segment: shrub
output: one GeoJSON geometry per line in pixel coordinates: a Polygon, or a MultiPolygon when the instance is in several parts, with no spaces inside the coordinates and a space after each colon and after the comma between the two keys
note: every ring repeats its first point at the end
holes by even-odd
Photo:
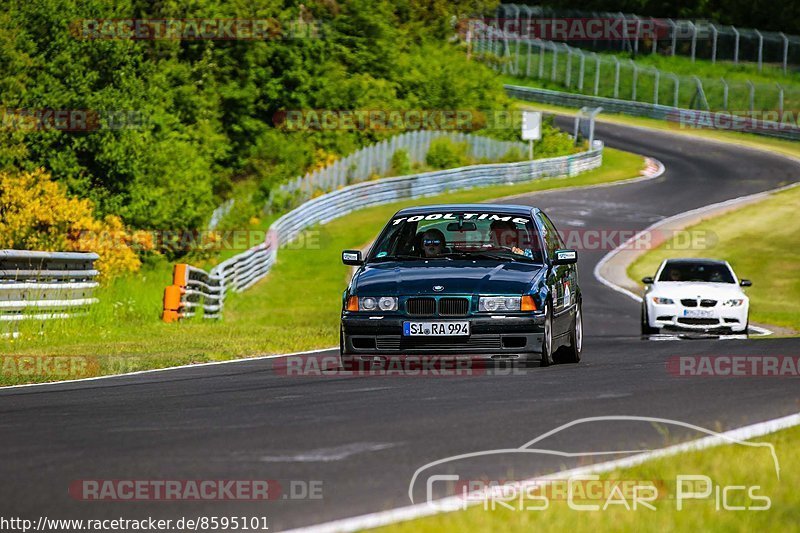
{"type": "Polygon", "coordinates": [[[145,252],[153,250],[152,234],[144,232],[129,233],[118,216],[109,215],[100,220],[94,217],[94,204],[89,200],[68,197],[65,186],[51,180],[50,176],[42,168],[31,172],[12,173],[0,172],[0,248],[48,251],[95,251],[100,257],[96,265],[103,279],[109,279],[124,273],[137,271],[142,266],[135,249],[145,252]]]}
{"type": "Polygon", "coordinates": [[[396,176],[402,176],[411,173],[411,163],[408,151],[404,149],[397,149],[393,154],[391,160],[391,175],[396,176]]]}
{"type": "Polygon", "coordinates": [[[440,137],[432,141],[425,161],[432,167],[436,169],[443,169],[460,167],[468,164],[468,145],[466,142],[460,143],[455,142],[446,137],[440,137]]]}

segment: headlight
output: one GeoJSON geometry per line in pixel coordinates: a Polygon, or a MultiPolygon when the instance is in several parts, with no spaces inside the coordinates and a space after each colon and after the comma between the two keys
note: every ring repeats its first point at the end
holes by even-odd
{"type": "Polygon", "coordinates": [[[736,307],[740,306],[744,303],[744,299],[729,299],[723,303],[723,306],[736,307]]]}
{"type": "Polygon", "coordinates": [[[391,297],[381,297],[378,302],[379,308],[383,311],[393,311],[397,310],[397,298],[391,297]]]}
{"type": "Polygon", "coordinates": [[[484,312],[509,311],[521,311],[521,297],[480,297],[479,302],[479,311],[484,312]]]}
{"type": "Polygon", "coordinates": [[[397,297],[375,297],[368,296],[358,298],[359,306],[359,311],[374,311],[378,309],[382,311],[393,311],[397,310],[397,297]]]}
{"type": "Polygon", "coordinates": [[[672,299],[659,297],[653,297],[652,300],[655,304],[660,305],[673,305],[674,301],[672,299]]]}

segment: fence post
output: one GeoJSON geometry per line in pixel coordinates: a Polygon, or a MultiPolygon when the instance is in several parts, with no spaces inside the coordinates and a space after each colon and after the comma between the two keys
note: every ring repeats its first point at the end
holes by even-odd
{"type": "Polygon", "coordinates": [[[753,115],[754,111],[755,89],[755,87],[753,83],[749,80],[748,79],[746,83],[747,83],[749,87],[749,104],[751,116],[753,115]]]}
{"type": "Polygon", "coordinates": [[[673,57],[676,55],[677,41],[677,24],[671,19],[667,19],[667,20],[671,26],[672,34],[672,47],[671,54],[673,57]]]}
{"type": "Polygon", "coordinates": [[[636,64],[633,60],[630,60],[633,69],[632,80],[632,101],[636,101],[637,99],[638,72],[638,68],[636,64]]]}
{"type": "Polygon", "coordinates": [[[710,107],[707,100],[703,86],[701,81],[698,76],[693,76],[696,83],[697,88],[697,92],[701,99],[701,103],[705,106],[706,110],[710,111],[710,107]]]}
{"type": "Polygon", "coordinates": [[[620,72],[620,63],[616,56],[611,56],[615,64],[615,73],[614,88],[613,95],[615,99],[618,98],[619,94],[620,72]]]}
{"type": "Polygon", "coordinates": [[[740,35],[737,29],[732,25],[731,28],[734,33],[735,37],[734,51],[734,55],[733,62],[738,65],[739,59],[740,35]]]}
{"type": "Polygon", "coordinates": [[[759,38],[758,53],[758,69],[761,73],[763,66],[763,35],[756,29],[754,31],[759,38]]]}
{"type": "Polygon", "coordinates": [[[567,88],[571,88],[571,79],[572,57],[573,52],[570,47],[566,46],[565,50],[567,54],[566,71],[565,80],[565,84],[567,88]]]}
{"type": "Polygon", "coordinates": [[[601,63],[599,55],[597,53],[593,53],[595,58],[595,64],[596,72],[595,70],[594,91],[594,95],[597,96],[599,95],[600,71],[601,69],[601,63]]]}
{"type": "Polygon", "coordinates": [[[532,42],[531,40],[527,40],[527,50],[526,73],[526,78],[530,78],[531,63],[532,47],[532,42]]]}
{"type": "Polygon", "coordinates": [[[728,109],[729,90],[729,86],[725,79],[721,77],[721,81],[723,85],[723,110],[727,111],[728,109]]]}
{"type": "Polygon", "coordinates": [[[579,50],[580,58],[579,82],[578,89],[582,93],[584,88],[585,64],[585,56],[584,52],[579,50]]]}
{"type": "Polygon", "coordinates": [[[680,80],[677,75],[672,74],[671,77],[673,78],[674,84],[674,103],[673,107],[678,108],[679,106],[679,98],[680,80]]]}
{"type": "Polygon", "coordinates": [[[538,78],[541,79],[544,77],[544,69],[545,49],[544,44],[541,40],[538,46],[539,46],[539,57],[538,74],[538,78]]]}
{"type": "Polygon", "coordinates": [[[660,75],[660,71],[656,68],[654,71],[654,105],[658,105],[659,101],[659,91],[660,75]]]}
{"type": "Polygon", "coordinates": [[[784,111],[784,98],[785,94],[783,86],[779,83],[775,83],[779,90],[778,110],[779,118],[779,122],[783,123],[782,122],[784,111]]]}
{"type": "Polygon", "coordinates": [[[658,24],[657,24],[655,19],[651,17],[651,24],[652,22],[654,28],[656,28],[654,32],[652,46],[652,55],[656,55],[658,52],[658,24]]]}
{"type": "Polygon", "coordinates": [[[787,75],[788,67],[789,40],[783,32],[781,32],[780,35],[782,37],[784,46],[783,47],[783,63],[782,63],[784,75],[787,75]]]}
{"type": "Polygon", "coordinates": [[[716,64],[717,54],[718,36],[718,32],[714,24],[709,24],[712,31],[712,64],[716,64]]]}
{"type": "Polygon", "coordinates": [[[696,25],[693,22],[689,21],[688,23],[692,29],[691,50],[691,61],[694,63],[696,59],[697,31],[696,25]]]}
{"type": "Polygon", "coordinates": [[[552,48],[553,52],[553,59],[551,75],[551,81],[556,81],[557,77],[558,52],[558,49],[554,43],[552,48]]]}

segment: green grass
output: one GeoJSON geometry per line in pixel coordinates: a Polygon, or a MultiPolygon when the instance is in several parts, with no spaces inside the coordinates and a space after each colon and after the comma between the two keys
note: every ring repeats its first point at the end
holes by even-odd
{"type": "Polygon", "coordinates": [[[159,319],[164,288],[171,281],[171,266],[160,262],[133,278],[120,280],[98,292],[99,302],[86,317],[46,323],[41,333],[38,325],[28,324],[21,329],[22,337],[0,343],[0,355],[6,363],[9,355],[58,356],[77,356],[86,358],[86,370],[82,375],[60,376],[48,374],[22,375],[0,365],[0,384],[13,384],[119,372],[334,346],[338,344],[338,324],[342,292],[346,286],[348,269],[340,262],[341,249],[363,246],[375,237],[393,211],[406,206],[448,202],[482,202],[498,197],[569,186],[582,186],[623,180],[637,176],[644,165],[640,156],[606,148],[603,167],[574,177],[546,179],[508,186],[504,185],[472,189],[361,210],[307,232],[302,239],[308,246],[281,249],[277,263],[267,278],[244,293],[229,295],[222,322],[195,320],[164,325],[159,319]]]}
{"type": "MultiPolygon", "coordinates": [[[[795,111],[800,108],[800,74],[791,72],[785,77],[781,69],[767,66],[760,73],[755,65],[746,63],[718,62],[714,64],[707,60],[699,60],[692,62],[690,58],[643,55],[638,56],[634,62],[638,70],[634,95],[634,72],[630,55],[605,53],[600,53],[600,79],[598,96],[614,98],[615,56],[620,63],[620,80],[617,98],[655,104],[655,77],[652,71],[655,67],[662,71],[659,81],[657,104],[674,106],[676,81],[666,73],[675,74],[678,78],[678,107],[700,109],[700,102],[696,100],[697,87],[693,76],[697,76],[702,83],[710,109],[717,111],[724,110],[724,85],[720,79],[725,78],[729,87],[727,109],[731,111],[748,112],[750,107],[748,80],[755,86],[754,107],[755,111],[777,111],[779,107],[779,83],[784,87],[784,111],[795,111]]],[[[505,82],[521,85],[528,85],[556,90],[567,89],[571,92],[593,95],[597,67],[593,57],[588,55],[585,63],[583,88],[579,89],[580,65],[579,57],[575,54],[568,70],[566,53],[561,52],[555,61],[552,53],[548,51],[542,63],[542,77],[539,77],[540,56],[535,46],[530,57],[530,77],[528,71],[526,44],[522,44],[520,51],[518,62],[519,70],[517,76],[505,76],[505,82]]]]}
{"type": "MultiPolygon", "coordinates": [[[[636,510],[627,510],[623,505],[612,505],[605,510],[587,512],[572,510],[564,498],[551,498],[549,507],[545,510],[526,510],[516,502],[512,502],[513,511],[496,504],[495,509],[478,505],[465,511],[454,512],[401,523],[375,530],[385,533],[457,531],[507,532],[550,531],[631,531],[726,531],[737,532],[766,531],[800,531],[800,493],[796,490],[800,479],[800,456],[797,452],[797,443],[800,439],[800,428],[796,427],[753,440],[773,444],[780,464],[780,480],[776,475],[772,457],[767,447],[749,447],[735,444],[712,448],[648,462],[636,467],[600,475],[600,479],[634,481],[642,485],[657,485],[660,497],[652,503],[656,510],[640,507],[636,510]],[[714,493],[707,499],[684,500],[682,511],[677,511],[677,480],[679,475],[702,475],[710,477],[715,487],[737,486],[754,487],[755,495],[770,498],[770,509],[762,511],[736,511],[716,508],[714,493]]],[[[751,499],[746,492],[732,491],[727,498],[728,505],[761,506],[764,502],[751,499]]],[[[577,503],[603,506],[605,499],[577,503]]],[[[526,506],[541,506],[540,502],[525,502],[526,506]]]]}
{"type": "Polygon", "coordinates": [[[800,330],[800,233],[791,221],[796,220],[800,205],[800,188],[794,188],[773,195],[764,200],[701,222],[686,231],[708,232],[717,242],[707,249],[671,250],[672,241],[667,242],[639,257],[628,269],[628,276],[637,281],[646,276],[652,276],[662,260],[672,257],[709,257],[728,260],[739,276],[753,281],[753,287],[746,290],[751,300],[750,316],[753,322],[780,326],[800,330]]]}

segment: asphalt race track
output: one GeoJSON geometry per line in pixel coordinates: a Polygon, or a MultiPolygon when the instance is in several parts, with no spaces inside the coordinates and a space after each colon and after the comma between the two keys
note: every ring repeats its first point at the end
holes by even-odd
{"type": "MultiPolygon", "coordinates": [[[[6,516],[65,518],[126,518],[200,516],[266,516],[271,530],[302,526],[408,505],[409,482],[416,469],[429,462],[457,454],[519,446],[549,430],[578,418],[605,415],[639,415],[674,419],[717,430],[728,429],[799,412],[800,382],[794,378],[678,377],[667,372],[666,361],[676,355],[799,355],[800,339],[702,340],[656,341],[639,336],[639,304],[601,285],[591,274],[596,263],[608,250],[580,251],[580,281],[583,292],[586,337],[582,364],[444,377],[407,377],[287,376],[285,359],[265,359],[50,386],[1,390],[0,504],[6,516]],[[71,482],[88,479],[277,479],[284,490],[275,502],[83,502],[67,494],[71,482]],[[291,480],[321,483],[322,499],[303,499],[303,484],[291,480]],[[289,498],[293,486],[299,499],[289,498]]],[[[513,201],[543,207],[562,229],[640,230],[667,216],[728,199],[767,190],[799,180],[800,165],[784,158],[730,146],[599,123],[596,136],[610,146],[658,158],[668,169],[661,178],[621,186],[536,194],[513,201]]],[[[552,437],[540,445],[567,451],[605,451],[664,446],[664,437],[647,423],[591,423],[552,437]]],[[[578,461],[542,455],[512,459],[475,461],[464,470],[493,479],[520,478],[553,472],[578,461]]],[[[673,440],[699,437],[696,433],[676,428],[671,433],[673,440]]]]}

